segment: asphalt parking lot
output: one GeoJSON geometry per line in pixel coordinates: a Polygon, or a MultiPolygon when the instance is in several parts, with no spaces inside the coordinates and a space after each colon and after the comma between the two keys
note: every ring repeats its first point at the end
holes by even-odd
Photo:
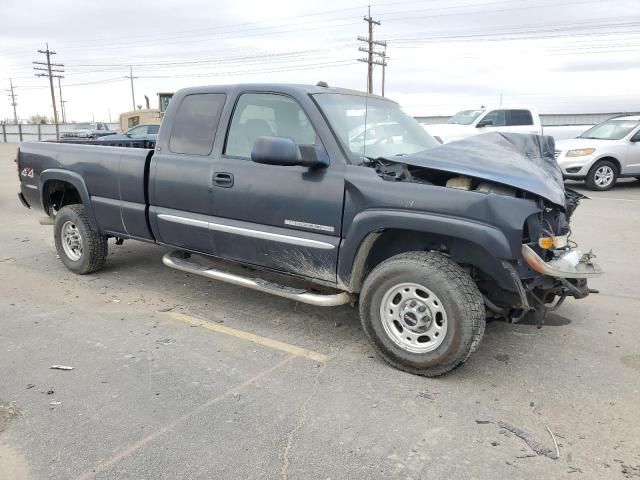
{"type": "Polygon", "coordinates": [[[396,371],[377,358],[365,339],[355,311],[349,307],[321,309],[167,269],[160,263],[165,248],[132,242],[110,247],[108,265],[100,273],[76,277],[56,258],[51,226],[39,226],[40,212],[23,209],[17,198],[17,176],[13,162],[14,146],[0,145],[0,466],[0,479],[173,478],[419,479],[550,478],[640,478],[640,350],[638,346],[640,299],[640,258],[637,254],[640,231],[640,181],[626,181],[607,193],[589,192],[573,219],[574,240],[595,252],[607,274],[591,284],[601,292],[582,301],[568,300],[541,330],[529,321],[518,325],[490,322],[481,345],[464,368],[440,379],[427,379],[396,371]],[[555,453],[551,430],[558,445],[558,460],[534,453],[536,442],[555,453]],[[529,443],[503,425],[507,424],[525,432],[529,443]],[[75,367],[69,371],[49,368],[55,364],[75,367]]]}

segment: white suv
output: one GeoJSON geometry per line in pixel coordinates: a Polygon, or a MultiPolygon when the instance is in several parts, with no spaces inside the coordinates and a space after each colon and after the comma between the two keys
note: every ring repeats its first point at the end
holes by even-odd
{"type": "Polygon", "coordinates": [[[620,177],[635,177],[640,178],[640,115],[615,117],[593,127],[575,139],[569,139],[556,142],[556,150],[555,155],[565,178],[585,181],[588,188],[595,190],[609,190],[620,177]]]}

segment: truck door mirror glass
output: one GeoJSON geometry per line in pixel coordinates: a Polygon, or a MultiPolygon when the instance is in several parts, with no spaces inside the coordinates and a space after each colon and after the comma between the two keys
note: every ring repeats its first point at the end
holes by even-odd
{"type": "Polygon", "coordinates": [[[640,142],[640,130],[639,130],[631,137],[630,142],[631,142],[635,143],[640,142]]]}
{"type": "Polygon", "coordinates": [[[312,146],[303,146],[300,148],[291,138],[283,137],[261,136],[255,140],[251,153],[251,158],[253,162],[265,164],[284,166],[293,166],[297,165],[312,168],[325,168],[329,165],[328,158],[322,149],[321,153],[312,146]]]}
{"type": "Polygon", "coordinates": [[[481,128],[489,126],[493,126],[493,121],[491,120],[481,120],[476,126],[476,128],[481,128]]]}

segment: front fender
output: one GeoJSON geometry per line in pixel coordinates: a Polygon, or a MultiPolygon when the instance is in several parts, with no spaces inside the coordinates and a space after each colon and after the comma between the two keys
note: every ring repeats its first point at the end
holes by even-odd
{"type": "Polygon", "coordinates": [[[99,231],[99,227],[95,218],[89,193],[83,178],[78,173],[66,170],[53,168],[42,171],[38,179],[40,196],[41,207],[46,211],[46,200],[44,197],[45,185],[48,181],[55,180],[69,183],[77,190],[84,206],[89,219],[96,231],[99,231]]]}
{"type": "Polygon", "coordinates": [[[491,225],[458,217],[446,216],[430,213],[403,211],[388,209],[376,209],[362,212],[355,216],[341,243],[338,261],[338,275],[339,283],[354,288],[353,279],[359,276],[358,271],[364,268],[364,263],[369,250],[380,232],[389,229],[420,232],[472,242],[497,260],[517,258],[521,252],[514,253],[506,236],[497,228],[491,225]]]}

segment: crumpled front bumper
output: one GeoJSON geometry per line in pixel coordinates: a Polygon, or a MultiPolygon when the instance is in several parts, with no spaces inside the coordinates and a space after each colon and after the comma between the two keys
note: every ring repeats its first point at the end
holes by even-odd
{"type": "Polygon", "coordinates": [[[522,244],[522,256],[531,269],[544,275],[559,278],[564,278],[583,279],[597,277],[604,273],[601,267],[596,263],[591,261],[590,257],[584,255],[578,250],[574,248],[562,253],[559,257],[553,260],[546,262],[528,245],[522,244]]]}

